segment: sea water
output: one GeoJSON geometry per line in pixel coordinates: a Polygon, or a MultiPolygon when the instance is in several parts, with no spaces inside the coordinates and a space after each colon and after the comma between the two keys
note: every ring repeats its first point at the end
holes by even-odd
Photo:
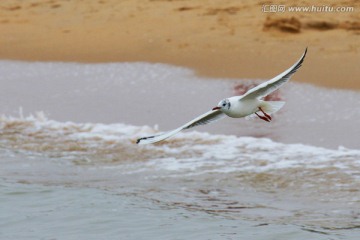
{"type": "Polygon", "coordinates": [[[0,140],[1,212],[0,235],[2,239],[247,239],[358,239],[360,222],[360,160],[358,119],[360,111],[345,102],[360,103],[360,92],[328,89],[302,84],[287,84],[279,94],[287,103],[270,124],[260,120],[228,119],[211,125],[180,133],[164,142],[153,145],[139,146],[135,144],[137,138],[177,127],[215,106],[220,99],[235,94],[233,87],[253,80],[206,79],[197,77],[188,69],[160,64],[138,63],[104,64],[52,63],[36,63],[1,61],[0,66],[1,81],[0,98],[0,140]]]}

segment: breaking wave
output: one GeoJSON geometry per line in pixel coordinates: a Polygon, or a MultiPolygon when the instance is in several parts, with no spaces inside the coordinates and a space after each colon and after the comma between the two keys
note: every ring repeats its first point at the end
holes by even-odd
{"type": "MultiPolygon", "coordinates": [[[[351,185],[351,178],[359,178],[360,166],[360,151],[340,147],[336,150],[298,144],[287,144],[275,142],[266,138],[240,137],[225,135],[218,135],[193,131],[181,133],[172,138],[159,144],[140,146],[136,144],[136,138],[156,133],[156,127],[142,126],[135,126],[123,124],[104,124],[61,122],[47,119],[44,114],[40,112],[33,116],[16,118],[3,116],[0,119],[1,148],[33,155],[41,154],[43,156],[68,159],[76,164],[83,164],[94,165],[136,162],[144,162],[144,167],[152,165],[165,170],[183,172],[194,175],[209,173],[217,173],[246,172],[265,173],[281,171],[295,171],[295,169],[302,169],[302,174],[306,174],[310,169],[317,174],[321,174],[334,178],[349,178],[348,184],[351,185]]],[[[313,175],[314,184],[319,180],[313,175]]]]}

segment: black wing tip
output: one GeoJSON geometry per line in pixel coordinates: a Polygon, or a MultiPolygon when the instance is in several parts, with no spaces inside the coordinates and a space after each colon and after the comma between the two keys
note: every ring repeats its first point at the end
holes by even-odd
{"type": "Polygon", "coordinates": [[[302,56],[295,66],[294,67],[289,73],[290,74],[292,74],[296,72],[302,65],[302,63],[303,63],[307,53],[308,47],[306,47],[304,52],[302,56]]]}
{"type": "Polygon", "coordinates": [[[147,137],[144,137],[137,139],[136,144],[138,144],[143,140],[150,139],[148,138],[153,138],[156,136],[151,136],[147,137]]]}
{"type": "Polygon", "coordinates": [[[304,59],[307,53],[308,49],[308,47],[306,47],[303,55],[302,59],[304,59]]]}
{"type": "Polygon", "coordinates": [[[299,62],[299,64],[303,64],[302,63],[304,60],[308,50],[308,47],[306,47],[304,52],[299,62]]]}

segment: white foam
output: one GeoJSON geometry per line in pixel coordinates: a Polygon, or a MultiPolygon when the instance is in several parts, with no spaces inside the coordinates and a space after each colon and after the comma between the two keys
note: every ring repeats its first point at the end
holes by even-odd
{"type": "MultiPolygon", "coordinates": [[[[218,135],[193,131],[181,133],[165,142],[159,145],[149,145],[141,146],[135,144],[137,138],[147,135],[156,133],[155,129],[148,126],[134,126],[126,124],[104,124],[61,122],[46,119],[43,113],[24,118],[0,117],[0,130],[3,135],[3,147],[14,148],[15,143],[17,149],[36,152],[50,141],[52,145],[51,152],[57,151],[57,156],[70,156],[74,155],[78,158],[78,152],[71,150],[74,143],[81,146],[82,155],[97,153],[98,163],[106,162],[109,153],[113,154],[120,149],[127,154],[129,160],[143,159],[145,150],[147,163],[143,166],[154,167],[170,171],[191,172],[198,174],[210,172],[226,172],[243,171],[264,172],[277,169],[302,168],[318,168],[335,167],[347,171],[352,171],[356,168],[360,170],[360,151],[348,149],[343,147],[335,150],[299,144],[283,144],[264,138],[240,137],[225,135],[218,135]],[[12,138],[15,131],[17,139],[12,138]],[[106,150],[106,154],[100,154],[106,150]]],[[[48,154],[45,147],[42,154],[48,154]]]]}

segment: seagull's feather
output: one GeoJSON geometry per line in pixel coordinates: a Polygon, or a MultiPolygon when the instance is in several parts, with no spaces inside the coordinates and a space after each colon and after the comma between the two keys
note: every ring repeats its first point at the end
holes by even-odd
{"type": "Polygon", "coordinates": [[[212,110],[204,114],[189,122],[183,126],[183,129],[189,129],[200,125],[204,125],[221,119],[222,118],[226,115],[219,110],[212,110]]]}
{"type": "Polygon", "coordinates": [[[226,115],[219,110],[212,110],[198,117],[178,128],[174,130],[162,133],[157,135],[140,138],[137,140],[137,144],[144,144],[155,143],[166,139],[174,135],[182,130],[191,128],[197,126],[207,124],[211,122],[213,122],[222,118],[226,115]]]}
{"type": "Polygon", "coordinates": [[[306,47],[305,51],[300,59],[291,67],[282,73],[275,77],[251,89],[243,95],[241,96],[239,100],[254,99],[258,98],[256,99],[262,98],[273,92],[279,88],[290,79],[293,74],[300,68],[301,64],[302,64],[307,52],[307,48],[306,47]]]}

